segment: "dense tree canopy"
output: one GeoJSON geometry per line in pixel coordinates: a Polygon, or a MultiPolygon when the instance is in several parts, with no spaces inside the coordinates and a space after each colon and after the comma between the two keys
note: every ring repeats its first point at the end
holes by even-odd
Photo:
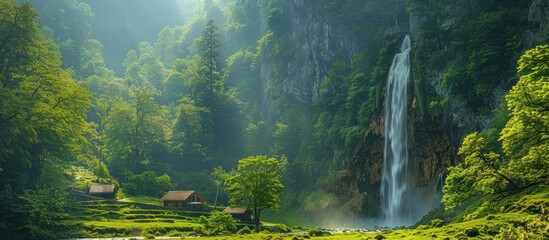
{"type": "Polygon", "coordinates": [[[55,222],[63,218],[64,196],[64,182],[44,180],[50,176],[60,176],[68,159],[76,153],[77,146],[84,142],[83,134],[90,129],[85,120],[86,114],[90,107],[90,94],[74,82],[68,71],[62,69],[59,50],[51,40],[46,40],[38,29],[36,21],[37,15],[28,3],[19,4],[11,0],[2,0],[0,4],[0,133],[0,168],[1,216],[0,228],[3,232],[8,229],[16,229],[3,236],[10,238],[21,237],[34,239],[53,237],[51,230],[60,225],[55,222]],[[17,201],[18,197],[24,201],[17,201]]]}

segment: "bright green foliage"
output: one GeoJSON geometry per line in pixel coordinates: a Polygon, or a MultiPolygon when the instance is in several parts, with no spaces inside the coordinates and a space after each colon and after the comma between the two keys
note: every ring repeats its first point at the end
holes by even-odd
{"type": "Polygon", "coordinates": [[[510,111],[511,118],[502,133],[501,138],[503,145],[503,150],[508,154],[526,154],[529,148],[535,146],[543,147],[549,139],[549,100],[548,96],[549,88],[549,56],[549,46],[543,45],[535,48],[526,52],[519,61],[518,71],[523,74],[518,82],[506,96],[507,103],[510,111]]]}
{"type": "Polygon", "coordinates": [[[261,156],[256,156],[243,159],[239,161],[238,168],[235,174],[226,180],[226,190],[229,194],[230,198],[229,203],[232,207],[240,204],[244,204],[253,211],[254,220],[256,225],[256,231],[259,231],[260,218],[262,209],[271,209],[275,210],[280,208],[280,193],[284,186],[280,181],[286,162],[285,156],[280,161],[273,157],[261,156]]]}
{"type": "Polygon", "coordinates": [[[109,113],[108,122],[105,128],[107,138],[105,142],[107,155],[108,153],[107,161],[113,175],[120,177],[124,171],[131,171],[135,173],[140,173],[145,170],[150,169],[158,169],[160,163],[158,157],[161,154],[167,151],[167,146],[165,133],[167,125],[164,115],[164,110],[157,105],[154,101],[155,92],[151,88],[143,87],[136,87],[131,90],[132,95],[131,103],[123,102],[114,103],[109,113]]]}
{"type": "Polygon", "coordinates": [[[449,168],[449,174],[444,187],[444,193],[443,202],[447,210],[451,210],[460,205],[468,199],[474,196],[479,196],[489,194],[504,188],[508,182],[501,177],[501,159],[499,155],[493,152],[489,152],[485,150],[485,140],[476,133],[467,136],[463,141],[462,146],[459,151],[459,154],[465,156],[465,161],[457,166],[449,168]]]}
{"type": "Polygon", "coordinates": [[[86,141],[83,137],[89,126],[84,119],[90,107],[90,94],[74,82],[68,71],[61,69],[60,53],[51,40],[46,40],[38,30],[36,22],[37,15],[28,2],[20,4],[10,0],[1,0],[0,5],[0,133],[0,205],[0,227],[4,238],[15,238],[40,239],[53,237],[59,225],[54,222],[64,217],[63,212],[65,198],[63,193],[65,184],[62,172],[66,162],[73,157],[78,145],[86,141]],[[54,190],[48,182],[56,185],[54,190]]]}
{"type": "Polygon", "coordinates": [[[207,235],[214,235],[230,233],[235,233],[237,228],[236,227],[236,221],[231,214],[219,211],[213,211],[209,217],[202,216],[198,219],[200,223],[204,224],[205,228],[206,228],[205,233],[207,235]]]}
{"type": "Polygon", "coordinates": [[[477,133],[471,134],[464,139],[459,154],[465,157],[465,162],[449,169],[449,174],[444,187],[444,193],[443,201],[447,210],[452,210],[473,196],[483,196],[494,195],[500,198],[515,194],[533,186],[549,183],[549,143],[549,119],[548,115],[549,101],[547,97],[549,78],[549,47],[544,44],[526,52],[519,61],[518,71],[523,74],[518,82],[506,96],[507,104],[511,117],[502,131],[499,139],[502,143],[503,156],[488,149],[485,139],[477,133]]]}
{"type": "Polygon", "coordinates": [[[506,96],[507,103],[510,113],[511,118],[505,127],[502,131],[500,138],[502,142],[503,151],[512,158],[508,170],[510,174],[519,179],[522,184],[529,184],[542,181],[546,184],[549,180],[549,89],[549,45],[542,45],[528,51],[520,58],[519,62],[518,71],[523,74],[518,82],[506,96]]]}

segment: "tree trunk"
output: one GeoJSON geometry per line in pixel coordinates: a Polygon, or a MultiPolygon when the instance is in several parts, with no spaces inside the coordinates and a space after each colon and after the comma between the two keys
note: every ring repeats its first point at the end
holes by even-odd
{"type": "Polygon", "coordinates": [[[260,224],[259,217],[259,209],[256,207],[254,210],[254,220],[256,228],[256,232],[259,232],[259,222],[260,224]]]}
{"type": "Polygon", "coordinates": [[[214,204],[214,210],[217,210],[217,203],[219,190],[219,186],[216,186],[216,194],[214,204]]]}

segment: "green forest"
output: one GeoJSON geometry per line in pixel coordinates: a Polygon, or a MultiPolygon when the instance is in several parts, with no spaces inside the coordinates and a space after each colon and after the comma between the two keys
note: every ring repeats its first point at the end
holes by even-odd
{"type": "Polygon", "coordinates": [[[176,239],[188,237],[214,239],[549,239],[549,1],[543,0],[143,0],[0,0],[0,239],[68,239],[91,238],[176,239]],[[405,81],[400,93],[394,93],[399,78],[405,81]],[[398,106],[394,96],[404,103],[398,106]]]}

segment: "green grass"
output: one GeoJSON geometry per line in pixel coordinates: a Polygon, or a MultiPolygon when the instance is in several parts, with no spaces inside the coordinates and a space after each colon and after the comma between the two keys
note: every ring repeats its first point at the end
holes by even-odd
{"type": "Polygon", "coordinates": [[[152,235],[185,235],[193,231],[193,228],[203,226],[197,222],[199,213],[193,212],[175,211],[163,209],[141,209],[123,204],[114,204],[103,201],[90,201],[84,202],[74,208],[79,210],[73,214],[73,219],[65,221],[66,224],[78,230],[70,234],[70,237],[120,237],[152,235]]]}
{"type": "Polygon", "coordinates": [[[124,202],[132,202],[149,204],[153,205],[162,206],[162,202],[159,198],[147,196],[132,196],[126,195],[126,197],[122,199],[118,200],[124,202]]]}
{"type": "Polygon", "coordinates": [[[306,227],[314,227],[316,226],[312,223],[302,215],[297,212],[297,210],[281,210],[276,212],[266,210],[262,215],[261,219],[263,223],[269,222],[276,223],[280,223],[284,224],[288,226],[299,227],[297,226],[306,227]]]}
{"type": "Polygon", "coordinates": [[[91,227],[102,227],[125,228],[134,228],[145,229],[153,227],[175,227],[173,226],[182,227],[188,227],[190,228],[198,226],[203,226],[200,224],[192,221],[175,219],[169,219],[174,221],[173,223],[165,222],[158,222],[165,219],[159,219],[153,218],[155,219],[149,219],[153,222],[136,222],[135,220],[115,219],[106,219],[103,221],[80,221],[72,222],[73,224],[80,223],[84,226],[91,227]]]}
{"type": "MultiPolygon", "coordinates": [[[[463,207],[453,216],[452,221],[447,222],[442,226],[432,228],[429,224],[410,229],[399,229],[370,232],[352,232],[310,237],[310,239],[374,239],[383,237],[385,239],[467,239],[467,233],[472,233],[471,229],[478,229],[478,236],[468,238],[477,239],[497,239],[497,234],[504,233],[509,234],[501,238],[515,239],[525,235],[530,239],[549,239],[549,191],[549,187],[541,187],[534,190],[510,197],[498,203],[488,204],[493,209],[485,209],[483,205],[473,201],[463,207]],[[462,219],[471,219],[466,222],[462,219]]],[[[161,236],[187,236],[193,234],[193,228],[202,226],[197,219],[203,215],[207,216],[210,212],[202,212],[162,209],[142,209],[124,204],[115,204],[102,201],[89,201],[73,206],[75,212],[72,219],[64,221],[68,225],[73,227],[70,237],[116,237],[149,236],[155,235],[157,240],[161,236]]],[[[289,227],[294,227],[294,231],[299,231],[295,227],[311,228],[315,226],[296,210],[282,210],[277,212],[265,211],[262,215],[262,221],[266,230],[278,224],[284,224],[289,227]]],[[[204,237],[204,239],[305,239],[304,232],[296,234],[262,232],[245,235],[237,235],[204,237]]],[[[91,184],[96,178],[91,172],[81,167],[72,167],[69,174],[74,176],[74,183],[76,187],[84,187],[91,184]]],[[[161,206],[161,201],[157,198],[146,196],[129,196],[122,201],[142,203],[161,206]]],[[[324,194],[312,197],[327,198],[324,194]]],[[[219,210],[225,207],[218,206],[219,210]]]]}

